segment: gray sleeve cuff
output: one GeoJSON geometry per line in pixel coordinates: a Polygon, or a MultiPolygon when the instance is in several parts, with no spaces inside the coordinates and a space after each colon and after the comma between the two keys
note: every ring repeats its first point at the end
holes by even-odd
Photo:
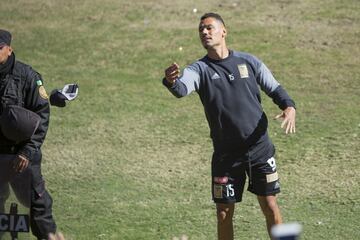
{"type": "Polygon", "coordinates": [[[164,77],[162,81],[162,82],[164,86],[168,88],[168,89],[175,97],[179,98],[187,95],[187,89],[184,83],[180,82],[179,79],[175,81],[175,82],[171,87],[171,85],[164,77]]]}

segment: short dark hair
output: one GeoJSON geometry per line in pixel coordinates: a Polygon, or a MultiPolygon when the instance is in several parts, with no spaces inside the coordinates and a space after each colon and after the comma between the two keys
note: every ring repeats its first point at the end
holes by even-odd
{"type": "Polygon", "coordinates": [[[225,26],[225,24],[222,18],[219,14],[211,12],[207,13],[206,12],[203,16],[202,15],[200,19],[201,21],[207,18],[214,18],[219,21],[225,26]]]}

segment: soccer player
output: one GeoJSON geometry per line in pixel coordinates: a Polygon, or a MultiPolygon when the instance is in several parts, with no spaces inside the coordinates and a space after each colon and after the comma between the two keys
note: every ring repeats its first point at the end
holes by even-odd
{"type": "Polygon", "coordinates": [[[217,220],[218,239],[224,240],[233,239],[233,216],[235,203],[241,201],[247,174],[249,181],[248,190],[256,195],[260,206],[264,214],[269,235],[272,226],[283,222],[277,202],[276,194],[280,192],[279,180],[274,156],[275,149],[267,133],[268,121],[261,104],[259,86],[279,107],[282,111],[276,118],[282,119],[281,127],[285,129],[286,134],[295,133],[295,104],[281,85],[275,79],[266,65],[253,55],[247,53],[230,50],[226,44],[227,31],[222,17],[215,13],[206,13],[201,17],[199,27],[199,34],[201,42],[207,52],[206,56],[186,67],[181,74],[179,65],[174,63],[166,69],[163,83],[173,95],[179,98],[188,95],[194,91],[198,93],[204,108],[209,127],[214,149],[212,160],[212,196],[217,208],[217,220]]]}

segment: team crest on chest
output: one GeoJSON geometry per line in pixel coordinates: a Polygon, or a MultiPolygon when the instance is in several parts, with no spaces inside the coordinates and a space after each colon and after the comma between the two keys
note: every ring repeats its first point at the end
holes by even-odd
{"type": "Polygon", "coordinates": [[[239,63],[238,68],[240,74],[240,78],[248,78],[249,76],[248,69],[246,64],[240,64],[239,63]]]}

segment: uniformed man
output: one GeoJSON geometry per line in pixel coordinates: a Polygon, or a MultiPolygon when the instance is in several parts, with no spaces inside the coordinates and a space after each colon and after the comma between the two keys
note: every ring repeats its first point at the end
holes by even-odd
{"type": "MultiPolygon", "coordinates": [[[[49,123],[49,116],[50,112],[47,94],[43,85],[43,80],[40,74],[38,73],[28,65],[16,60],[15,55],[11,46],[11,33],[5,30],[0,30],[0,98],[1,102],[0,107],[0,122],[1,126],[0,137],[0,160],[11,160],[14,173],[22,174],[27,168],[31,173],[31,192],[30,215],[30,222],[32,233],[39,239],[48,239],[49,233],[56,233],[56,226],[52,214],[52,198],[46,190],[44,180],[41,173],[41,147],[46,135],[49,123]]],[[[0,189],[0,204],[3,205],[8,193],[8,184],[1,184],[0,189]]],[[[9,182],[13,187],[14,192],[21,191],[14,186],[17,184],[12,184],[13,179],[9,175],[9,182]]]]}
{"type": "Polygon", "coordinates": [[[180,67],[175,63],[166,69],[163,84],[177,97],[182,97],[188,95],[194,91],[199,94],[210,129],[210,134],[213,142],[214,150],[212,161],[212,196],[217,208],[218,239],[233,239],[233,223],[234,203],[241,201],[247,173],[249,180],[248,190],[256,195],[261,208],[265,216],[269,236],[271,227],[282,222],[280,211],[276,199],[276,194],[280,192],[279,180],[274,157],[275,149],[267,133],[268,122],[261,105],[260,92],[258,86],[278,105],[283,112],[276,117],[284,119],[281,125],[287,134],[295,132],[295,104],[284,89],[275,79],[265,64],[251,54],[231,50],[227,48],[225,39],[228,34],[223,19],[217,13],[207,13],[201,17],[199,28],[199,34],[202,45],[207,51],[207,55],[186,67],[180,77],[180,67]]]}

